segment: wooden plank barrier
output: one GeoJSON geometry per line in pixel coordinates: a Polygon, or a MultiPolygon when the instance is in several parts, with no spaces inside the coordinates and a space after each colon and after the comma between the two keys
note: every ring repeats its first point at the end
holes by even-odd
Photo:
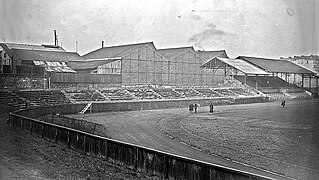
{"type": "MultiPolygon", "coordinates": [[[[270,178],[233,169],[203,162],[167,153],[144,147],[107,138],[91,134],[77,130],[38,120],[33,118],[36,116],[41,116],[48,112],[50,114],[63,112],[66,113],[72,113],[81,109],[81,106],[76,105],[76,108],[69,105],[62,108],[45,107],[20,110],[9,114],[9,119],[7,124],[15,128],[28,131],[49,140],[60,144],[64,144],[73,149],[92,156],[102,158],[114,163],[152,175],[157,176],[161,179],[167,179],[171,180],[176,179],[213,180],[218,179],[247,180],[245,179],[254,180],[252,179],[260,180],[273,179],[270,178]],[[27,115],[32,114],[33,119],[20,114],[27,115]]],[[[149,103],[147,106],[151,106],[149,103]]],[[[132,107],[126,106],[128,108],[132,107]]]]}

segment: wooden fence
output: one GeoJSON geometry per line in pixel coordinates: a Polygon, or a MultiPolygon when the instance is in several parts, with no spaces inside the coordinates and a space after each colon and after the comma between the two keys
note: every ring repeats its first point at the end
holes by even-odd
{"type": "Polygon", "coordinates": [[[29,131],[30,133],[60,144],[64,144],[73,149],[87,154],[92,156],[101,158],[109,161],[138,171],[157,176],[161,179],[170,179],[218,180],[226,179],[235,180],[253,180],[272,179],[238,170],[233,169],[196,160],[140,146],[111,139],[91,134],[77,130],[37,120],[35,118],[48,114],[65,113],[74,113],[79,112],[83,105],[74,105],[67,105],[51,107],[43,107],[21,110],[9,114],[8,125],[23,130],[29,131]]]}

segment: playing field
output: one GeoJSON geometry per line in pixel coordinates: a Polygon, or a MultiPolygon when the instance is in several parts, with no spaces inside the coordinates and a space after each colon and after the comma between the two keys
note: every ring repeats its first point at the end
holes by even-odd
{"type": "Polygon", "coordinates": [[[199,113],[190,113],[186,108],[176,109],[155,110],[128,112],[115,112],[80,115],[72,115],[73,117],[84,118],[91,121],[98,122],[106,126],[108,136],[120,140],[156,149],[207,161],[230,166],[236,166],[232,162],[237,162],[240,164],[244,164],[298,179],[317,179],[319,176],[319,101],[314,99],[309,100],[302,100],[288,101],[286,107],[282,108],[279,102],[264,103],[244,105],[220,106],[215,107],[215,112],[212,114],[208,112],[208,107],[200,107],[199,113]],[[195,148],[191,148],[179,142],[183,142],[195,148]],[[212,155],[211,157],[202,155],[203,153],[212,155]]]}

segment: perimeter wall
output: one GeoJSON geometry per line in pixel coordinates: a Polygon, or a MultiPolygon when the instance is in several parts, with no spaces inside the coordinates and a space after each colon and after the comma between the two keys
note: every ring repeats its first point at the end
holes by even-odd
{"type": "MultiPolygon", "coordinates": [[[[92,156],[101,158],[109,161],[153,176],[157,176],[161,179],[198,179],[202,180],[219,179],[247,180],[245,179],[255,180],[268,179],[261,176],[255,175],[221,166],[207,163],[167,153],[144,147],[110,139],[69,128],[37,120],[36,118],[49,114],[71,114],[78,113],[86,104],[69,104],[50,107],[42,107],[20,110],[9,114],[8,124],[13,127],[28,131],[33,134],[46,139],[50,141],[66,145],[70,148],[87,154],[92,156]]],[[[154,101],[126,102],[105,103],[93,104],[93,112],[134,110],[163,108],[174,107],[183,107],[195,101],[202,104],[212,102],[211,98],[210,100],[168,101],[154,101]]],[[[233,103],[245,103],[268,101],[263,97],[259,98],[232,100],[233,103]]],[[[230,99],[224,98],[217,101],[222,102],[221,100],[227,101],[230,99]]]]}

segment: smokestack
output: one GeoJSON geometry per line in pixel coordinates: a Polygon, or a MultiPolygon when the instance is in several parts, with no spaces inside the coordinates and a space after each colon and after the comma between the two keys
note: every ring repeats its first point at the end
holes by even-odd
{"type": "Polygon", "coordinates": [[[56,30],[54,30],[54,45],[57,46],[57,37],[56,30]]]}
{"type": "Polygon", "coordinates": [[[76,54],[78,51],[78,41],[76,41],[76,54]]]}
{"type": "Polygon", "coordinates": [[[102,49],[104,46],[104,41],[102,41],[102,49]]]}

